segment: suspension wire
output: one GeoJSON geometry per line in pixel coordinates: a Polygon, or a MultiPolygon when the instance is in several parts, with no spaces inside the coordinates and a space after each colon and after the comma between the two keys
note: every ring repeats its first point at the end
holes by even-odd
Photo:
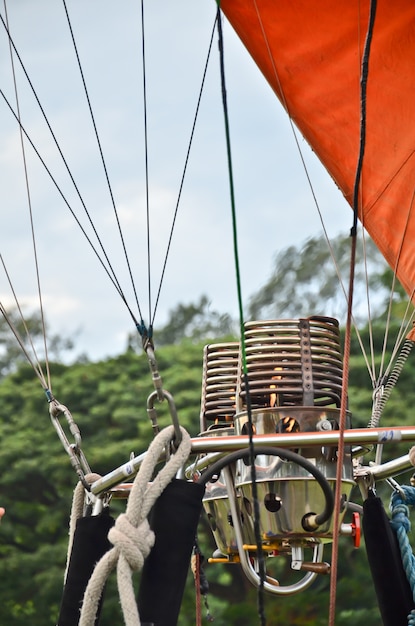
{"type": "Polygon", "coordinates": [[[343,375],[339,431],[339,437],[336,472],[335,501],[333,520],[333,537],[330,587],[329,626],[335,626],[337,582],[340,514],[342,485],[342,477],[344,454],[344,433],[346,426],[347,403],[348,397],[348,383],[350,363],[351,324],[353,300],[358,212],[359,206],[359,197],[366,141],[366,102],[370,52],[374,28],[377,4],[376,0],[370,0],[370,4],[367,31],[362,61],[360,88],[360,132],[359,151],[353,193],[353,223],[351,231],[352,244],[351,251],[349,289],[348,305],[344,352],[344,371],[343,375]]]}
{"type": "Polygon", "coordinates": [[[14,298],[14,300],[28,340],[30,344],[35,360],[33,361],[27,349],[25,343],[13,321],[2,302],[0,300],[0,310],[11,331],[12,331],[22,349],[24,354],[40,380],[44,390],[48,389],[51,390],[49,371],[48,369],[47,372],[48,381],[46,381],[32,338],[31,334],[27,325],[11,280],[10,276],[8,272],[2,255],[0,253],[0,260],[14,298]]]}
{"type": "MultiPolygon", "coordinates": [[[[48,385],[39,364],[34,361],[26,348],[25,342],[14,323],[2,302],[0,302],[0,312],[3,316],[9,326],[10,329],[13,333],[24,355],[33,369],[40,381],[43,389],[46,391],[48,390],[48,385]]],[[[28,334],[28,338],[30,335],[29,331],[27,328],[26,324],[24,323],[25,330],[28,334]]],[[[32,343],[31,338],[29,343],[32,343]]]]}
{"type": "Polygon", "coordinates": [[[166,269],[167,262],[172,242],[173,234],[176,222],[180,202],[186,174],[193,140],[203,92],[207,73],[208,66],[210,59],[213,42],[216,29],[217,19],[217,15],[216,15],[212,31],[204,70],[198,99],[188,147],[177,199],[169,237],[167,249],[162,270],[158,291],[151,321],[151,325],[153,325],[156,313],[166,269]]]}
{"type": "Polygon", "coordinates": [[[368,315],[369,339],[369,345],[371,361],[371,365],[369,370],[369,359],[367,359],[369,374],[373,388],[375,385],[376,373],[374,341],[371,308],[371,304],[369,288],[369,276],[367,258],[367,242],[364,227],[363,214],[362,217],[362,235],[363,257],[365,276],[365,287],[366,303],[368,315]]]}
{"type": "MultiPolygon", "coordinates": [[[[405,228],[404,228],[401,240],[400,245],[393,272],[392,282],[387,314],[388,323],[388,327],[392,313],[393,295],[396,282],[396,276],[401,254],[404,241],[406,236],[407,230],[408,225],[414,203],[414,199],[415,191],[412,196],[410,207],[406,219],[405,228]]],[[[381,369],[379,375],[379,379],[381,379],[383,372],[384,360],[386,351],[387,335],[385,338],[382,353],[382,360],[381,369]]],[[[395,343],[394,354],[396,354],[397,347],[395,343]]]]}
{"type": "Polygon", "coordinates": [[[72,208],[69,204],[55,179],[25,129],[21,121],[1,89],[0,93],[19,125],[21,131],[26,137],[85,237],[127,308],[137,329],[145,342],[151,339],[153,326],[167,264],[169,254],[186,172],[199,109],[215,30],[214,26],[211,37],[207,59],[190,139],[170,233],[154,309],[151,314],[151,278],[150,221],[148,147],[146,80],[144,21],[144,9],[142,1],[142,38],[144,110],[145,142],[145,168],[146,190],[147,234],[148,289],[149,297],[149,320],[150,326],[148,331],[144,324],[120,223],[95,120],[70,19],[65,0],[63,0],[64,7],[73,44],[95,134],[116,218],[139,314],[141,322],[139,323],[127,302],[120,284],[87,208],[84,202],[42,106],[7,27],[1,15],[0,18],[7,33],[10,44],[13,48],[40,109],[72,182],[107,263],[107,266],[72,208]]]}
{"type": "MultiPolygon", "coordinates": [[[[395,341],[387,364],[385,367],[387,345],[388,341],[392,311],[394,290],[397,278],[397,271],[401,253],[414,201],[414,195],[413,193],[395,265],[393,269],[393,273],[388,302],[387,313],[387,318],[385,324],[385,331],[381,353],[381,361],[378,373],[376,375],[375,354],[372,321],[369,293],[369,286],[367,262],[367,256],[364,251],[366,282],[366,294],[369,324],[369,332],[370,350],[372,359],[371,378],[374,391],[374,403],[372,417],[367,427],[375,427],[375,424],[379,422],[380,416],[392,389],[396,382],[403,365],[402,360],[406,360],[409,355],[408,347],[410,340],[404,341],[414,318],[415,314],[414,310],[408,318],[409,311],[413,294],[409,297],[395,341]],[[378,407],[376,398],[377,392],[384,388],[384,384],[387,379],[393,366],[393,384],[386,383],[385,388],[388,387],[388,392],[387,397],[383,397],[383,391],[379,397],[380,407],[378,407]],[[396,357],[401,345],[402,347],[400,356],[396,357]],[[397,357],[398,359],[396,365],[392,365],[397,357]]],[[[365,232],[363,228],[362,234],[363,247],[366,249],[366,243],[365,232]]],[[[361,221],[363,227],[365,226],[363,213],[362,212],[361,221]]],[[[360,35],[358,41],[360,46],[360,35]]],[[[365,350],[362,346],[362,353],[365,350]]],[[[360,31],[360,21],[358,25],[360,31]]]]}
{"type": "Polygon", "coordinates": [[[407,339],[404,343],[394,366],[394,367],[383,388],[382,393],[376,400],[370,422],[369,421],[368,428],[377,428],[383,411],[392,391],[396,384],[404,366],[413,348],[414,344],[414,340],[407,339]]]}
{"type": "Polygon", "coordinates": [[[127,308],[134,322],[138,324],[136,318],[128,304],[128,303],[116,278],[111,273],[107,266],[106,266],[99,253],[88,234],[73,210],[48,167],[19,119],[8,100],[3,91],[0,88],[0,93],[19,125],[22,131],[51,180],[82,232],[93,251],[127,308]]]}
{"type": "MultiPolygon", "coordinates": [[[[49,367],[48,350],[46,335],[46,328],[40,277],[37,249],[35,236],[31,197],[25,149],[23,135],[20,125],[19,128],[23,165],[28,205],[34,259],[41,320],[44,352],[45,354],[45,364],[48,387],[51,391],[51,379],[49,367]]],[[[16,104],[17,115],[20,121],[21,117],[13,54],[12,46],[9,39],[9,48],[16,104]]],[[[0,254],[2,263],[14,296],[15,301],[27,334],[35,354],[36,354],[31,337],[26,324],[21,310],[4,263],[3,257],[0,254]]],[[[3,1],[7,28],[9,31],[9,24],[6,0],[3,1]]],[[[9,317],[5,317],[8,324],[9,317]]],[[[39,360],[37,359],[39,367],[41,371],[39,360]]]]}
{"type": "Polygon", "coordinates": [[[112,189],[106,164],[97,127],[83,71],[68,11],[67,7],[66,0],[62,0],[74,49],[83,86],[93,127],[107,184],[120,238],[125,259],[135,299],[139,315],[142,318],[139,302],[128,254],[122,229],[112,189]]]}
{"type": "MultiPolygon", "coordinates": [[[[339,265],[336,259],[333,247],[330,240],[321,210],[308,169],[295,127],[290,115],[290,112],[280,80],[278,72],[273,55],[272,55],[268,39],[256,0],[254,0],[254,4],[258,20],[268,53],[274,76],[277,82],[282,99],[282,103],[288,115],[288,119],[291,130],[301,162],[319,218],[323,232],[338,279],[341,290],[347,304],[348,297],[344,281],[341,275],[339,265]]],[[[352,314],[352,320],[357,339],[369,374],[373,382],[375,378],[369,363],[363,341],[355,319],[352,314]]]]}
{"type": "Polygon", "coordinates": [[[57,140],[55,136],[42,106],[13,41],[2,16],[0,14],[0,19],[7,33],[11,44],[42,114],[67,171],[73,185],[90,224],[95,235],[100,248],[108,265],[106,265],[80,221],[66,199],[57,182],[26,131],[4,93],[0,88],[0,93],[20,127],[49,176],[75,220],[92,249],[117,291],[127,308],[135,324],[138,325],[136,318],[128,304],[121,287],[92,219],[79,190],[57,140]]]}
{"type": "MultiPolygon", "coordinates": [[[[151,252],[150,229],[150,214],[149,191],[149,174],[148,151],[148,134],[147,111],[147,98],[146,75],[145,37],[144,26],[144,0],[141,0],[141,15],[142,37],[142,61],[143,83],[143,99],[144,121],[144,147],[145,169],[145,183],[146,205],[147,235],[147,256],[148,278],[148,295],[149,317],[149,324],[151,319],[151,252]]],[[[151,325],[150,327],[150,333],[152,332],[151,325]]]]}
{"type": "Polygon", "coordinates": [[[254,527],[257,551],[258,570],[260,582],[258,588],[258,610],[261,626],[266,626],[266,619],[264,607],[264,583],[266,575],[265,568],[265,563],[260,530],[260,513],[256,477],[255,454],[253,442],[253,434],[252,413],[247,366],[244,326],[244,316],[243,312],[241,280],[238,247],[236,215],[236,206],[234,188],[230,135],[229,116],[227,101],[224,61],[224,51],[222,25],[220,9],[220,0],[218,0],[217,13],[218,41],[221,79],[222,97],[225,127],[229,181],[232,219],[234,254],[238,302],[240,322],[242,363],[243,378],[245,383],[247,411],[249,427],[249,457],[252,479],[252,491],[254,515],[254,527]]]}
{"type": "MultiPolygon", "coordinates": [[[[387,317],[385,325],[386,329],[381,354],[381,363],[379,369],[379,374],[376,376],[374,361],[373,334],[372,327],[370,323],[370,331],[373,360],[373,376],[372,380],[375,391],[380,387],[387,376],[392,366],[393,361],[402,343],[410,325],[414,317],[414,312],[407,318],[414,294],[414,291],[408,295],[408,299],[406,307],[393,347],[391,356],[388,360],[388,364],[385,368],[385,362],[387,346],[387,340],[390,328],[390,323],[392,312],[394,291],[397,279],[397,271],[410,217],[413,208],[415,193],[414,191],[410,204],[397,256],[394,267],[392,269],[392,280],[390,288],[387,311],[387,317]]],[[[364,227],[364,222],[362,218],[362,224],[364,227]]]]}
{"type": "MultiPolygon", "coordinates": [[[[380,422],[383,411],[392,392],[397,383],[404,366],[413,348],[414,344],[413,334],[408,335],[409,328],[413,321],[415,316],[415,310],[412,308],[411,314],[408,319],[408,315],[414,293],[413,291],[407,303],[400,327],[394,343],[389,361],[384,372],[384,366],[386,355],[389,332],[393,303],[393,297],[396,281],[397,271],[404,241],[406,236],[408,225],[414,202],[415,191],[412,197],[403,232],[398,253],[393,270],[390,294],[387,310],[386,330],[383,342],[381,360],[378,377],[374,386],[372,413],[368,424],[368,428],[377,428],[380,422]],[[401,353],[397,356],[399,348],[401,353]]],[[[376,454],[376,463],[380,463],[382,458],[383,446],[378,444],[376,454]]]]}
{"type": "Polygon", "coordinates": [[[330,581],[329,625],[334,626],[335,622],[338,561],[339,531],[343,466],[344,454],[344,432],[346,428],[347,398],[348,383],[350,364],[351,324],[351,314],[353,302],[353,293],[356,247],[356,230],[352,229],[351,235],[352,241],[350,268],[349,294],[344,346],[344,362],[339,427],[339,440],[337,454],[335,498],[335,504],[333,514],[333,536],[330,581]]]}
{"type": "MultiPolygon", "coordinates": [[[[412,332],[415,316],[415,309],[413,308],[412,299],[414,298],[415,288],[410,295],[407,301],[405,311],[403,315],[403,321],[406,320],[405,324],[402,323],[392,354],[392,360],[396,357],[398,346],[403,342],[405,337],[409,338],[408,335],[411,335],[412,339],[412,332]],[[411,314],[409,316],[409,309],[412,308],[411,314]]],[[[386,374],[388,374],[389,370],[386,370],[386,374]]]]}
{"type": "MultiPolygon", "coordinates": [[[[409,316],[409,310],[412,305],[410,300],[408,300],[400,328],[397,335],[392,351],[389,363],[384,373],[383,378],[387,377],[392,367],[392,364],[398,353],[399,348],[404,341],[408,334],[413,323],[415,316],[415,311],[413,308],[409,316]]],[[[412,298],[414,294],[412,291],[412,298]]]]}

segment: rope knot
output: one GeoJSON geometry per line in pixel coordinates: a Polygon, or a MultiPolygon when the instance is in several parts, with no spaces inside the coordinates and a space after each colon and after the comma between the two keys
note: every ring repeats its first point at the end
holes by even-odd
{"type": "Polygon", "coordinates": [[[137,571],[142,569],[145,558],[149,555],[155,541],[155,536],[149,525],[148,520],[145,518],[137,527],[132,524],[127,514],[126,513],[119,515],[114,525],[108,533],[108,540],[118,549],[119,553],[123,555],[128,563],[132,571],[137,571]]]}
{"type": "Polygon", "coordinates": [[[392,520],[390,521],[391,525],[396,532],[402,527],[407,533],[410,531],[411,525],[409,518],[409,510],[407,506],[403,503],[395,506],[392,511],[392,520]]]}
{"type": "Polygon", "coordinates": [[[174,438],[176,428],[172,425],[159,432],[148,449],[133,484],[129,497],[126,512],[118,517],[115,524],[107,535],[114,547],[106,553],[96,565],[86,589],[82,606],[79,626],[89,626],[96,621],[99,601],[107,578],[116,565],[119,595],[125,623],[131,626],[140,626],[140,621],[132,581],[131,572],[141,569],[155,542],[155,536],[148,523],[147,516],[155,502],[176,474],[183,466],[191,451],[191,439],[187,431],[180,427],[182,436],[180,444],[176,452],[170,456],[165,465],[154,477],[155,468],[161,455],[174,438]]]}

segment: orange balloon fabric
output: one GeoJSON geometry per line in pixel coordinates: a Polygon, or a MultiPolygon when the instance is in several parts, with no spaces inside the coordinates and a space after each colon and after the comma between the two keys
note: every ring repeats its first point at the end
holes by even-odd
{"type": "MultiPolygon", "coordinates": [[[[292,119],[348,200],[352,204],[360,140],[360,121],[361,115],[360,92],[361,62],[368,28],[370,0],[221,0],[220,6],[292,119]]],[[[415,289],[415,212],[412,208],[415,183],[415,2],[411,0],[378,0],[371,47],[367,88],[367,114],[365,150],[360,189],[359,218],[411,297],[415,289]]]]}

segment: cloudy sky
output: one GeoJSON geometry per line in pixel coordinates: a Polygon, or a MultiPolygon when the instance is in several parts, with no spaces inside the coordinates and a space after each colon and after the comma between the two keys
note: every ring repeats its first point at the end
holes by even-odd
{"type": "MultiPolygon", "coordinates": [[[[139,3],[128,0],[116,4],[107,0],[67,0],[67,6],[136,286],[141,311],[147,324],[149,317],[149,275],[153,309],[158,290],[215,16],[214,0],[153,0],[144,4],[145,25],[150,233],[150,273],[147,264],[147,240],[141,23],[139,3]]],[[[96,142],[63,5],[55,0],[18,0],[7,4],[10,34],[76,184],[76,191],[18,60],[14,58],[20,113],[23,126],[56,181],[56,186],[27,141],[25,153],[44,307],[52,332],[68,336],[79,330],[76,348],[95,360],[124,350],[126,334],[134,329],[129,313],[68,208],[68,203],[98,249],[97,241],[84,209],[85,205],[134,315],[139,316],[131,287],[110,196],[96,142]]],[[[243,298],[245,302],[269,277],[276,252],[322,232],[320,221],[288,120],[282,108],[229,25],[224,24],[225,56],[243,298]]],[[[203,293],[209,297],[212,309],[237,315],[237,306],[230,201],[216,35],[155,321],[155,327],[163,325],[175,304],[196,302],[203,293]]],[[[36,279],[25,178],[18,126],[4,98],[17,110],[6,29],[0,24],[0,236],[0,250],[20,302],[27,307],[38,307],[36,279]]],[[[330,236],[349,232],[351,213],[331,180],[300,139],[316,195],[330,236]]],[[[0,275],[0,299],[5,305],[12,302],[10,287],[3,271],[0,275]]],[[[1,2],[1,15],[5,20],[5,7],[1,2]]]]}

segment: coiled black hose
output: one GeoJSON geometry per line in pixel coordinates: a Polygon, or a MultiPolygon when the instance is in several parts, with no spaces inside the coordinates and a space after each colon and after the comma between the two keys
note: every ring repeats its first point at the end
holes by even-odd
{"type": "MultiPolygon", "coordinates": [[[[305,458],[291,450],[274,447],[259,446],[254,449],[255,455],[268,455],[277,456],[288,461],[295,463],[300,466],[312,475],[318,482],[323,492],[325,499],[325,507],[321,513],[309,513],[303,517],[302,524],[306,531],[312,531],[327,521],[331,517],[334,507],[334,495],[329,483],[320,470],[305,458]]],[[[211,465],[201,476],[197,482],[200,484],[205,485],[226,466],[236,461],[250,456],[250,449],[244,449],[230,453],[211,465]]]]}

